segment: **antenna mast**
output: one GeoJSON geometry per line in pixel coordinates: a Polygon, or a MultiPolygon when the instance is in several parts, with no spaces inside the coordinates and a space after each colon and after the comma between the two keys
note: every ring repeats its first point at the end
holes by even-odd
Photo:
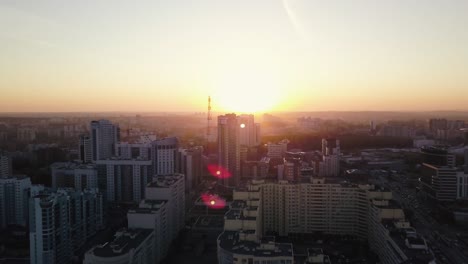
{"type": "Polygon", "coordinates": [[[211,111],[211,98],[212,97],[208,96],[208,106],[207,119],[207,123],[206,138],[208,144],[208,142],[211,134],[210,131],[210,121],[212,120],[211,111]]]}

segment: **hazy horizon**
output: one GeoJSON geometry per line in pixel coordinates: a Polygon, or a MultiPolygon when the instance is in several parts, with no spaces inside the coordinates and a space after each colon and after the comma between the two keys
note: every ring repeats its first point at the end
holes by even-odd
{"type": "Polygon", "coordinates": [[[460,0],[444,1],[403,1],[379,2],[364,0],[350,2],[337,0],[324,2],[299,0],[257,1],[144,1],[136,3],[124,1],[87,1],[67,2],[55,1],[5,0],[0,3],[0,112],[112,112],[116,111],[149,112],[206,112],[207,97],[212,96],[213,111],[230,112],[364,111],[467,111],[468,85],[468,32],[465,28],[468,23],[468,2],[460,0]]]}

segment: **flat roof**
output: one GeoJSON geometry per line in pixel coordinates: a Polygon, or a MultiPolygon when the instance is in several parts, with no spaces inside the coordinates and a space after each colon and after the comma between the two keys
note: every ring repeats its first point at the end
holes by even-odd
{"type": "Polygon", "coordinates": [[[237,219],[242,220],[251,220],[253,221],[257,219],[258,218],[254,217],[244,216],[242,210],[236,209],[231,209],[233,210],[229,210],[225,215],[225,218],[231,220],[237,219]]]}
{"type": "Polygon", "coordinates": [[[263,245],[268,245],[268,247],[262,247],[262,244],[257,242],[252,241],[240,240],[239,231],[224,231],[218,238],[219,246],[224,249],[235,254],[248,255],[252,255],[258,257],[288,257],[293,258],[293,247],[291,243],[281,243],[269,242],[263,245]]]}
{"type": "Polygon", "coordinates": [[[162,176],[157,176],[155,181],[154,179],[154,181],[147,184],[147,187],[158,188],[167,188],[171,186],[177,182],[181,179],[185,177],[184,176],[179,174],[174,174],[176,175],[162,176]]]}
{"type": "Polygon", "coordinates": [[[221,215],[217,216],[209,215],[205,215],[207,216],[202,216],[198,217],[198,218],[193,226],[195,228],[204,228],[217,229],[221,229],[221,231],[224,227],[224,216],[221,215]]]}
{"type": "Polygon", "coordinates": [[[114,240],[106,243],[102,245],[98,245],[91,249],[88,253],[92,254],[98,257],[112,257],[127,254],[130,250],[138,248],[142,242],[152,235],[152,230],[148,229],[123,229],[116,232],[114,240]]]}

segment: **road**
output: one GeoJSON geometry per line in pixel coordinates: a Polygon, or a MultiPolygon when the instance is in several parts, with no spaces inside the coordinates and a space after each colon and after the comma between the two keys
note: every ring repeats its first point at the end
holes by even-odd
{"type": "Polygon", "coordinates": [[[460,249],[460,245],[456,244],[456,230],[452,230],[447,226],[441,226],[429,213],[431,209],[425,202],[420,199],[415,191],[415,190],[407,188],[405,181],[390,183],[383,179],[381,180],[387,188],[391,189],[393,194],[393,199],[399,202],[403,208],[411,209],[414,213],[413,222],[413,227],[422,235],[426,238],[436,256],[437,263],[458,264],[468,264],[468,257],[463,254],[460,249]],[[442,235],[440,236],[436,235],[436,232],[442,235]]]}

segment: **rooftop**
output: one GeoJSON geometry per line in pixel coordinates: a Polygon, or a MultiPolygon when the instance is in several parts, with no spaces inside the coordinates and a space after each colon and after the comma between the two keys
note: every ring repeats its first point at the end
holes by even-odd
{"type": "Polygon", "coordinates": [[[94,164],[85,164],[78,162],[56,162],[51,165],[51,168],[56,169],[96,169],[96,165],[94,164]]]}
{"type": "Polygon", "coordinates": [[[116,232],[114,240],[106,243],[102,245],[98,245],[91,249],[88,253],[92,254],[98,257],[112,257],[127,254],[130,250],[138,248],[148,237],[152,235],[152,230],[146,229],[133,229],[129,230],[127,229],[123,229],[116,232]]]}
{"type": "Polygon", "coordinates": [[[395,242],[408,258],[408,263],[421,264],[426,264],[435,258],[429,250],[425,240],[423,237],[416,233],[416,230],[413,228],[402,228],[398,229],[393,226],[386,227],[390,230],[390,235],[394,242],[395,242]]]}
{"type": "Polygon", "coordinates": [[[259,257],[277,257],[281,256],[293,258],[293,247],[291,243],[277,243],[270,241],[266,243],[261,243],[252,241],[240,240],[238,231],[225,231],[218,237],[219,245],[220,247],[235,254],[247,255],[251,255],[259,257]]]}
{"type": "Polygon", "coordinates": [[[229,211],[225,214],[225,218],[231,220],[237,219],[242,220],[250,220],[255,221],[256,219],[256,217],[254,217],[244,216],[242,210],[234,209],[229,211]]]}
{"type": "Polygon", "coordinates": [[[185,178],[184,177],[183,175],[179,174],[173,174],[175,175],[163,176],[157,176],[155,181],[148,183],[147,187],[158,188],[167,188],[171,186],[181,179],[185,178]]]}
{"type": "Polygon", "coordinates": [[[222,216],[205,215],[205,216],[199,216],[193,227],[196,228],[205,228],[216,229],[220,229],[222,230],[224,226],[224,217],[222,216]]]}

